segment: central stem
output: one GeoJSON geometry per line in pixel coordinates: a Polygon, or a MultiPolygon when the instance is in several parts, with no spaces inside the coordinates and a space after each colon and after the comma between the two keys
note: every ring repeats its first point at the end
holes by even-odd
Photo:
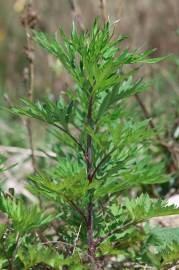
{"type": "MultiPolygon", "coordinates": [[[[93,182],[92,181],[93,168],[92,165],[92,138],[90,134],[88,134],[87,137],[87,175],[89,183],[93,182]]],[[[87,121],[88,126],[92,129],[93,129],[92,116],[92,105],[93,101],[92,97],[90,97],[89,102],[88,108],[87,121]]]]}
{"type": "MultiPolygon", "coordinates": [[[[89,191],[89,201],[87,211],[87,229],[88,249],[88,254],[92,263],[95,263],[95,248],[93,236],[93,195],[91,191],[89,191]]],[[[90,134],[88,134],[87,137],[87,177],[90,185],[91,182],[92,184],[93,172],[92,151],[92,138],[90,134]]],[[[87,118],[87,122],[91,129],[92,127],[93,129],[92,110],[93,100],[92,95],[89,99],[88,110],[87,118]]]]}

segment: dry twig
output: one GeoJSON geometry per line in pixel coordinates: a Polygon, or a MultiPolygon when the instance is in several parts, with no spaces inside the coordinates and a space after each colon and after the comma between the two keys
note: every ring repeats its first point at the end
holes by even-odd
{"type": "Polygon", "coordinates": [[[84,23],[83,23],[81,10],[79,6],[76,1],[77,0],[68,0],[69,4],[71,9],[72,15],[76,20],[78,23],[82,31],[86,30],[85,29],[84,23]]]}
{"type": "MultiPolygon", "coordinates": [[[[0,145],[0,153],[4,154],[8,153],[13,154],[24,154],[28,156],[31,156],[31,149],[16,147],[6,146],[0,145]]],[[[42,157],[44,158],[48,156],[48,157],[55,158],[56,156],[56,155],[54,152],[50,151],[46,152],[38,150],[34,150],[34,156],[38,157],[42,157]]]]}
{"type": "Polygon", "coordinates": [[[82,222],[79,227],[79,229],[76,236],[74,243],[74,246],[72,254],[76,253],[75,252],[76,246],[77,246],[77,242],[79,238],[80,230],[81,232],[82,222]]]}
{"type": "MultiPolygon", "coordinates": [[[[34,87],[34,50],[32,42],[32,38],[31,35],[30,30],[35,28],[37,21],[37,15],[35,11],[33,10],[32,5],[32,1],[29,0],[29,1],[25,8],[24,15],[22,18],[22,24],[24,25],[25,29],[26,36],[26,40],[27,46],[26,44],[25,52],[28,62],[28,67],[26,68],[27,74],[26,78],[25,76],[24,78],[25,83],[26,82],[27,91],[27,95],[30,101],[34,100],[33,99],[34,87]]],[[[34,152],[33,136],[32,131],[32,126],[31,121],[29,118],[26,123],[27,124],[27,128],[29,140],[29,143],[31,150],[32,166],[35,173],[36,170],[36,164],[34,152]]]]}
{"type": "Polygon", "coordinates": [[[108,19],[107,12],[106,0],[100,0],[100,6],[101,16],[104,23],[107,22],[108,19]]]}

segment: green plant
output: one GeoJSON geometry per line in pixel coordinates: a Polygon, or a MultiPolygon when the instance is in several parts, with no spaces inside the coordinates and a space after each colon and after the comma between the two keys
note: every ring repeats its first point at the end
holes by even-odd
{"type": "Polygon", "coordinates": [[[34,32],[34,39],[45,49],[59,59],[74,80],[75,86],[73,90],[67,90],[64,97],[60,97],[59,101],[46,100],[35,103],[23,99],[23,108],[13,109],[13,112],[29,117],[38,119],[48,123],[54,128],[53,133],[58,140],[60,145],[55,166],[30,177],[29,189],[40,198],[42,207],[53,210],[53,214],[46,215],[38,207],[30,206],[24,201],[2,195],[0,202],[0,209],[9,217],[9,224],[1,226],[1,234],[3,245],[1,249],[1,266],[10,269],[109,269],[129,269],[144,268],[163,269],[176,263],[178,258],[179,243],[178,239],[179,229],[165,229],[156,231],[145,224],[148,220],[154,217],[179,214],[179,209],[174,206],[168,206],[166,201],[153,199],[146,194],[140,194],[142,186],[165,182],[169,179],[163,172],[163,165],[154,160],[149,148],[150,143],[154,132],[148,128],[148,121],[136,122],[134,116],[130,115],[124,107],[125,99],[146,89],[146,84],[141,80],[135,80],[133,77],[138,69],[135,64],[152,63],[158,62],[164,58],[149,58],[153,50],[142,52],[138,50],[131,52],[127,49],[123,51],[117,46],[127,37],[123,36],[114,41],[110,29],[110,24],[106,23],[101,30],[97,19],[90,32],[78,34],[74,26],[69,39],[61,29],[62,46],[55,37],[39,32],[34,32]],[[129,192],[136,187],[134,194],[129,192]],[[6,231],[6,239],[2,238],[6,231]],[[165,233],[165,240],[161,237],[165,233]]]}

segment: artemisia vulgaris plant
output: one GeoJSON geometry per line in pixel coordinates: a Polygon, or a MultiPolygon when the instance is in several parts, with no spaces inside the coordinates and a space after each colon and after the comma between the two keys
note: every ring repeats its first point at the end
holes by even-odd
{"type": "Polygon", "coordinates": [[[58,142],[58,150],[55,164],[31,177],[28,181],[28,187],[36,196],[41,198],[41,205],[30,205],[21,200],[2,193],[0,200],[0,209],[7,215],[9,222],[1,226],[0,264],[2,269],[68,269],[72,270],[91,269],[167,269],[176,264],[179,257],[179,229],[173,228],[151,227],[147,220],[155,217],[179,214],[179,209],[173,205],[168,205],[166,201],[152,198],[147,194],[142,194],[141,190],[148,190],[147,185],[159,184],[168,180],[168,176],[163,173],[163,164],[155,160],[150,150],[151,140],[155,133],[148,128],[148,119],[140,122],[135,120],[135,112],[131,113],[128,109],[126,100],[132,96],[145,90],[147,86],[144,81],[135,77],[138,67],[144,64],[152,64],[158,62],[164,58],[150,58],[153,50],[146,51],[121,49],[121,44],[127,37],[121,36],[115,40],[113,36],[112,25],[108,22],[102,28],[96,19],[90,31],[78,33],[74,24],[70,37],[59,29],[59,37],[39,32],[34,32],[34,40],[42,47],[60,61],[74,81],[74,88],[64,91],[57,101],[50,99],[34,102],[23,100],[23,105],[14,112],[27,117],[35,118],[49,124],[51,131],[58,142]]]}

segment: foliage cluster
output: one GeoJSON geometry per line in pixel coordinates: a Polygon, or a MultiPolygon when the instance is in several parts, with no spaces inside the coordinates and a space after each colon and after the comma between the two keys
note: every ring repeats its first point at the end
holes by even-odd
{"type": "Polygon", "coordinates": [[[0,247],[0,269],[68,269],[72,270],[89,269],[133,269],[147,267],[144,269],[165,269],[176,264],[179,257],[179,228],[151,228],[146,221],[152,218],[179,214],[179,209],[173,205],[169,206],[165,200],[152,198],[142,191],[146,185],[161,184],[170,178],[164,174],[163,165],[154,160],[149,146],[155,133],[148,128],[148,120],[136,122],[135,115],[130,115],[125,107],[125,100],[131,96],[146,90],[147,85],[143,80],[134,78],[139,65],[146,63],[152,64],[160,61],[164,58],[150,58],[153,50],[142,52],[135,50],[131,52],[127,49],[122,51],[119,44],[127,38],[123,35],[114,41],[110,24],[106,23],[103,27],[99,27],[99,20],[95,20],[91,31],[78,34],[74,24],[70,38],[60,29],[61,43],[56,37],[39,32],[34,32],[34,39],[46,50],[60,60],[75,82],[75,89],[67,89],[64,95],[56,101],[48,99],[36,102],[23,100],[23,107],[12,109],[15,113],[46,122],[51,126],[51,131],[59,142],[55,165],[43,171],[39,171],[28,179],[28,187],[39,199],[40,205],[31,205],[22,198],[17,198],[12,194],[1,193],[0,200],[0,210],[7,218],[6,222],[0,225],[0,236],[2,245],[0,247]]]}

